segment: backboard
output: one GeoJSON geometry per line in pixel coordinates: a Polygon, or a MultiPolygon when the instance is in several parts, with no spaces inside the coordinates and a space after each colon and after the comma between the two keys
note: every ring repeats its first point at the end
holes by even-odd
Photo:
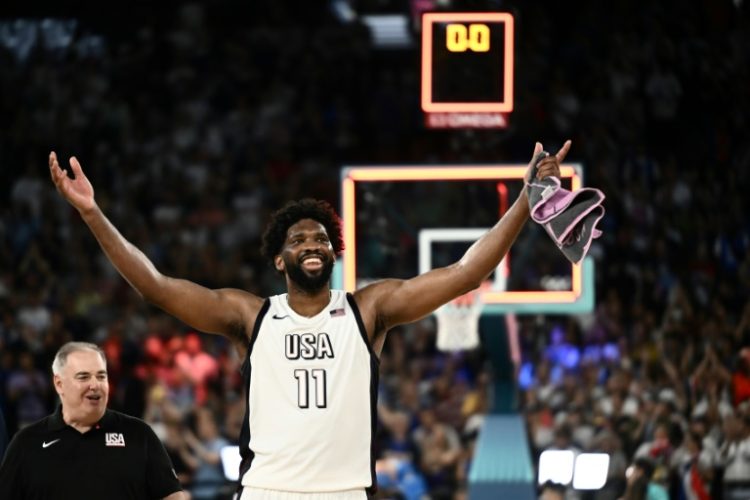
{"type": "MultiPolygon", "coordinates": [[[[460,257],[470,244],[495,223],[523,186],[523,179],[527,166],[523,164],[498,164],[494,165],[345,166],[341,171],[341,214],[344,225],[345,251],[334,270],[333,285],[351,291],[373,280],[384,278],[409,278],[437,266],[447,265],[460,257]]],[[[594,263],[589,257],[579,265],[570,264],[540,227],[530,221],[505,260],[494,274],[495,288],[482,293],[485,314],[526,313],[580,313],[592,310],[594,303],[594,263]]],[[[568,189],[576,190],[583,186],[582,166],[577,164],[562,164],[561,180],[568,189]]]]}

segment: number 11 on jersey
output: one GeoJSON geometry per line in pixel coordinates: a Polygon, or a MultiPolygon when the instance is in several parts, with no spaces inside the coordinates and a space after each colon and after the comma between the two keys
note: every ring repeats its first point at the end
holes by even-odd
{"type": "Polygon", "coordinates": [[[310,404],[310,378],[312,378],[313,392],[313,396],[315,400],[315,406],[318,408],[327,408],[327,400],[326,373],[325,369],[294,369],[294,376],[297,380],[298,390],[298,406],[303,409],[309,408],[310,404]]]}

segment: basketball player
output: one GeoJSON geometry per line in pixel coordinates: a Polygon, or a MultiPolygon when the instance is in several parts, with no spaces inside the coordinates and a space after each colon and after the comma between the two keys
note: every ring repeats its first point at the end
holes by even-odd
{"type": "MultiPolygon", "coordinates": [[[[335,259],[343,249],[340,220],[327,203],[308,199],[291,203],[274,214],[263,238],[263,252],[286,281],[287,293],[265,299],[239,289],[209,289],[192,282],[162,275],[142,252],[123,237],[96,205],[93,189],[76,158],[69,158],[73,179],[59,165],[55,152],[49,153],[50,174],[59,192],[76,208],[112,264],[142,297],[197,330],[229,337],[242,358],[247,394],[246,416],[241,437],[240,499],[364,499],[376,486],[371,444],[375,433],[378,359],[388,331],[394,326],[418,320],[453,299],[479,286],[499,264],[530,215],[525,190],[498,223],[470,247],[459,261],[408,280],[386,279],[369,285],[351,294],[328,288],[335,259]]],[[[559,175],[559,166],[572,144],[568,140],[556,155],[547,155],[538,165],[537,179],[559,175]]],[[[542,145],[537,142],[532,159],[542,152],[542,145]]]]}

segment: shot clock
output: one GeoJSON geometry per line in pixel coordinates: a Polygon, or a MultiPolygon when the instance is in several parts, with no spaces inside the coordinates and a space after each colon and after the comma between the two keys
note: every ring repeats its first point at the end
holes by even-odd
{"type": "Polygon", "coordinates": [[[479,13],[440,12],[423,14],[422,26],[421,106],[425,114],[427,126],[431,128],[504,128],[513,109],[513,75],[514,65],[513,36],[514,25],[512,15],[508,13],[487,12],[479,13]]]}

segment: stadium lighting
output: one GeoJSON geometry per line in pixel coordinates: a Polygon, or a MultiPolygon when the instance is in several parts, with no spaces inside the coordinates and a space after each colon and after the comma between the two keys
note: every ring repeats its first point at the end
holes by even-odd
{"type": "Polygon", "coordinates": [[[599,490],[606,484],[610,459],[609,455],[605,453],[582,453],[577,455],[571,450],[547,450],[540,454],[538,472],[538,483],[543,484],[548,481],[571,487],[577,490],[599,490]]]}

